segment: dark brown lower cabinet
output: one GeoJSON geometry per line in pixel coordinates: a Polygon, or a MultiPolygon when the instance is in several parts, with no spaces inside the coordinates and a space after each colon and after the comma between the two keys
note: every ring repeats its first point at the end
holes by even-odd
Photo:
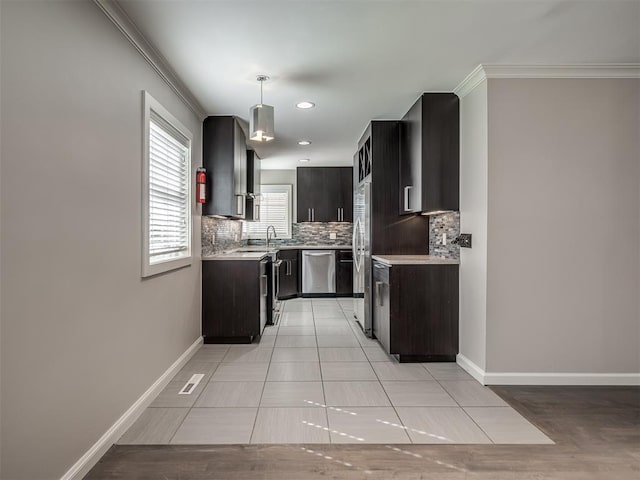
{"type": "Polygon", "coordinates": [[[202,262],[202,333],[204,337],[204,343],[251,343],[254,337],[260,336],[267,320],[267,278],[267,260],[213,260],[202,262]]]}
{"type": "Polygon", "coordinates": [[[399,362],[455,361],[458,350],[458,265],[388,265],[373,261],[373,333],[388,353],[397,356],[399,362]]]}
{"type": "Polygon", "coordinates": [[[278,260],[282,260],[279,270],[279,282],[278,299],[283,300],[293,298],[298,296],[299,288],[299,250],[280,250],[278,253],[278,260]]]}
{"type": "Polygon", "coordinates": [[[336,296],[352,296],[353,292],[353,254],[351,250],[336,250],[336,296]]]}

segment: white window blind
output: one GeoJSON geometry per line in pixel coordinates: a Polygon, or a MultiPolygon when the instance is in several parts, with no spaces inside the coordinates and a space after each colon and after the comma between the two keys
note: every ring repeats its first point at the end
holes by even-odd
{"type": "Polygon", "coordinates": [[[191,200],[190,195],[191,163],[190,134],[167,112],[146,93],[145,100],[146,141],[145,176],[145,202],[143,206],[145,217],[143,263],[143,276],[151,275],[183,266],[191,263],[191,200]]]}
{"type": "Polygon", "coordinates": [[[189,233],[189,226],[190,208],[188,195],[189,185],[189,176],[188,147],[179,141],[184,139],[179,139],[162,124],[162,120],[152,113],[149,146],[150,155],[149,178],[149,255],[151,264],[174,258],[188,252],[190,244],[189,233]]]}
{"type": "Polygon", "coordinates": [[[291,238],[291,193],[292,189],[291,185],[261,185],[260,212],[260,221],[254,222],[245,222],[245,231],[249,238],[265,238],[266,234],[266,230],[269,225],[274,225],[278,238],[291,238]]]}

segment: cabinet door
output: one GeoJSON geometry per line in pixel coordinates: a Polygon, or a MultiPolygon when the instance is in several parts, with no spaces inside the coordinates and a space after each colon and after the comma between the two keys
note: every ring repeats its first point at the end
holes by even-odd
{"type": "Polygon", "coordinates": [[[336,294],[339,296],[352,296],[353,292],[353,255],[351,250],[338,250],[336,256],[336,294]]]}
{"type": "Polygon", "coordinates": [[[261,199],[260,195],[261,191],[261,165],[259,157],[251,150],[247,150],[247,188],[245,220],[259,221],[260,207],[261,199]]]}
{"type": "Polygon", "coordinates": [[[297,223],[312,221],[311,211],[313,199],[311,192],[313,185],[313,177],[311,168],[297,168],[297,223]]]}
{"type": "Polygon", "coordinates": [[[330,216],[328,204],[329,204],[329,196],[326,191],[327,181],[327,169],[320,167],[297,167],[297,222],[324,222],[335,221],[335,214],[330,216]]]}
{"type": "Polygon", "coordinates": [[[341,206],[340,204],[341,212],[341,221],[346,222],[353,222],[353,170],[352,166],[347,168],[342,168],[340,174],[340,190],[341,206]]]}
{"type": "Polygon", "coordinates": [[[390,326],[390,286],[389,277],[390,275],[389,268],[374,261],[373,268],[373,333],[387,353],[395,353],[391,351],[390,326]]]}
{"type": "Polygon", "coordinates": [[[282,261],[279,271],[279,290],[278,299],[284,299],[293,298],[298,296],[298,250],[283,250],[278,253],[278,259],[282,261]]]}
{"type": "Polygon", "coordinates": [[[420,98],[411,108],[403,118],[400,124],[400,160],[399,211],[400,215],[421,212],[421,184],[422,162],[422,98],[420,98]]]}
{"type": "Polygon", "coordinates": [[[236,119],[234,123],[234,191],[236,207],[237,208],[236,215],[239,218],[245,218],[246,214],[246,209],[245,200],[247,193],[247,152],[245,135],[236,119]]]}
{"type": "Polygon", "coordinates": [[[319,177],[323,183],[319,187],[324,193],[324,200],[320,206],[320,210],[316,212],[316,217],[318,221],[331,222],[336,222],[340,221],[340,210],[342,203],[340,185],[341,181],[340,176],[340,168],[336,167],[327,167],[321,169],[319,177]]]}
{"type": "Polygon", "coordinates": [[[205,338],[205,343],[225,343],[223,339],[229,339],[233,337],[241,337],[246,341],[252,337],[260,334],[260,326],[263,322],[262,313],[266,307],[265,300],[266,278],[259,262],[249,261],[202,261],[202,331],[205,338]]]}

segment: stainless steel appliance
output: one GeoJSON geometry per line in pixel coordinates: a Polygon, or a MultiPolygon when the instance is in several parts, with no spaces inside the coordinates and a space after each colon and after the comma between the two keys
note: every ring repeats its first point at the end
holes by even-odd
{"type": "Polygon", "coordinates": [[[354,316],[367,336],[371,336],[372,330],[371,315],[366,315],[365,311],[370,311],[371,306],[370,289],[365,289],[365,284],[370,285],[370,265],[371,253],[369,248],[370,244],[370,217],[371,213],[370,196],[371,183],[367,181],[355,187],[354,192],[354,204],[353,211],[354,219],[352,245],[353,253],[353,268],[354,316]]]}
{"type": "Polygon", "coordinates": [[[282,260],[276,260],[276,256],[274,253],[273,258],[273,283],[274,287],[272,290],[272,294],[271,301],[272,305],[271,320],[271,324],[278,324],[280,312],[281,312],[281,303],[279,299],[278,299],[280,287],[280,269],[282,264],[283,264],[282,260]]]}
{"type": "Polygon", "coordinates": [[[310,295],[333,294],[336,292],[335,272],[335,250],[302,250],[302,291],[303,295],[310,295]]]}
{"type": "Polygon", "coordinates": [[[266,264],[266,269],[265,273],[267,290],[264,294],[267,298],[266,306],[267,314],[266,324],[271,325],[277,324],[280,311],[281,302],[278,300],[279,282],[279,272],[282,261],[277,259],[276,252],[270,253],[263,260],[266,264]]]}

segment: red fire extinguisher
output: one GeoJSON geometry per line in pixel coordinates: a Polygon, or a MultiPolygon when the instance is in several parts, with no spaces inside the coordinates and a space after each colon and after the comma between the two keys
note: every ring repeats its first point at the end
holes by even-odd
{"type": "Polygon", "coordinates": [[[196,202],[202,204],[206,203],[206,168],[198,168],[196,174],[196,202]]]}

